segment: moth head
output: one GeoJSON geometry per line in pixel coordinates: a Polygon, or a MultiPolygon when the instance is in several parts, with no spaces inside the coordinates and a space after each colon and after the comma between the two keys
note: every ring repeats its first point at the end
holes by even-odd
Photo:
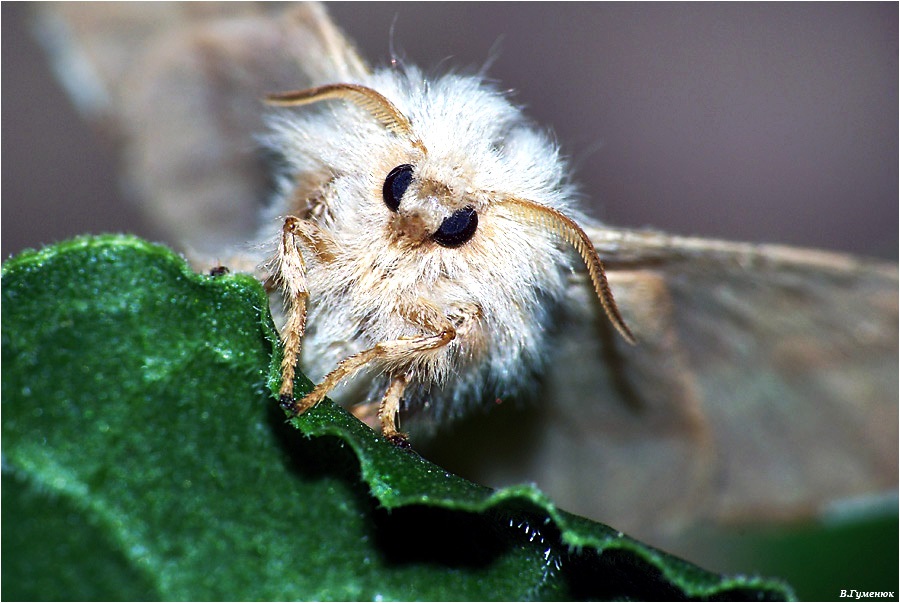
{"type": "Polygon", "coordinates": [[[443,248],[458,248],[469,242],[476,233],[478,226],[478,211],[474,205],[466,202],[447,184],[437,179],[417,177],[416,165],[408,164],[399,164],[386,175],[382,191],[382,196],[385,206],[392,212],[391,227],[398,241],[417,245],[430,241],[443,248]]]}
{"type": "Polygon", "coordinates": [[[471,240],[478,228],[478,209],[464,198],[465,186],[461,183],[450,184],[438,175],[428,173],[428,150],[415,134],[410,120],[387,98],[372,88],[354,84],[333,84],[305,90],[267,96],[268,103],[280,106],[297,106],[329,99],[342,99],[357,105],[366,111],[387,130],[407,140],[421,161],[416,165],[409,163],[398,164],[385,174],[382,189],[382,200],[391,213],[390,226],[395,243],[414,247],[431,242],[443,248],[460,248],[471,240]]]}
{"type": "MultiPolygon", "coordinates": [[[[415,246],[430,242],[447,249],[463,248],[477,235],[479,220],[479,205],[467,202],[468,189],[464,182],[453,183],[429,173],[428,150],[416,133],[410,120],[386,97],[374,89],[356,84],[332,84],[304,90],[268,95],[267,102],[279,106],[298,106],[331,99],[338,99],[355,104],[367,112],[388,131],[406,140],[420,158],[420,163],[399,163],[385,174],[382,189],[382,201],[392,214],[391,225],[398,243],[415,246]]],[[[588,237],[575,221],[557,210],[534,201],[512,197],[492,200],[491,207],[501,207],[520,221],[538,226],[571,244],[583,259],[599,299],[611,322],[627,341],[634,343],[635,339],[620,314],[608,285],[603,265],[588,237]]]]}

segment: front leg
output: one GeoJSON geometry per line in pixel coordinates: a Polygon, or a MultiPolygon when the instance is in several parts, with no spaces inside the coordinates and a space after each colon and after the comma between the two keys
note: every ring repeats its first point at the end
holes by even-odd
{"type": "MultiPolygon", "coordinates": [[[[317,404],[343,380],[351,377],[368,364],[375,361],[403,364],[416,354],[432,351],[448,344],[456,337],[456,329],[444,318],[441,330],[434,335],[424,335],[388,341],[380,342],[370,348],[346,358],[317,385],[312,391],[299,401],[288,403],[283,394],[281,400],[283,405],[297,415],[302,414],[317,404]]],[[[398,408],[402,388],[396,396],[398,408]]],[[[393,417],[389,420],[393,424],[393,417]]]]}
{"type": "Polygon", "coordinates": [[[294,403],[293,393],[295,368],[299,358],[301,342],[305,331],[307,312],[307,303],[309,296],[306,274],[306,265],[298,246],[303,240],[311,240],[318,228],[315,224],[290,216],[285,219],[276,259],[277,263],[275,277],[282,288],[288,305],[287,320],[282,331],[283,355],[281,366],[282,379],[279,394],[282,405],[294,403]]]}
{"type": "Polygon", "coordinates": [[[389,385],[382,399],[376,402],[370,401],[354,405],[349,410],[356,418],[374,430],[380,425],[383,433],[390,438],[398,437],[402,439],[407,437],[397,429],[397,419],[403,394],[408,383],[406,376],[391,376],[389,385]]]}
{"type": "Polygon", "coordinates": [[[403,393],[407,385],[407,381],[406,377],[400,376],[396,376],[391,379],[390,384],[378,408],[378,415],[382,428],[382,434],[390,441],[396,445],[404,447],[409,446],[407,434],[400,432],[397,428],[396,423],[396,419],[398,415],[403,393]]]}

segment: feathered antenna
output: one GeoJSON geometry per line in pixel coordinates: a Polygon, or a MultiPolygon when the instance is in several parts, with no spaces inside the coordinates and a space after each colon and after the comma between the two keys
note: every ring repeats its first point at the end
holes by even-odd
{"type": "Polygon", "coordinates": [[[608,283],[603,264],[588,236],[575,221],[555,209],[527,200],[515,198],[506,198],[498,204],[507,206],[525,220],[540,225],[569,243],[578,251],[586,266],[595,290],[603,308],[613,325],[629,343],[636,344],[636,339],[622,317],[608,283]]]}
{"type": "Polygon", "coordinates": [[[266,95],[266,102],[275,106],[299,106],[331,99],[340,99],[354,103],[369,113],[388,130],[398,135],[403,136],[410,140],[411,144],[426,154],[427,149],[418,137],[414,134],[411,122],[391,101],[375,90],[367,87],[355,84],[330,84],[303,90],[272,94],[266,95]]]}

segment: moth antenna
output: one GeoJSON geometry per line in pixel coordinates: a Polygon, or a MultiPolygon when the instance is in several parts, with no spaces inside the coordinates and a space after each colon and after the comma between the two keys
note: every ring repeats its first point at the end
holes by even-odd
{"type": "Polygon", "coordinates": [[[527,221],[540,225],[572,245],[579,253],[585,264],[597,295],[605,312],[615,328],[629,344],[636,344],[637,340],[622,317],[608,283],[603,264],[588,236],[575,221],[555,209],[525,199],[509,198],[500,203],[507,206],[527,221]]]}
{"type": "Polygon", "coordinates": [[[411,122],[393,103],[380,93],[371,88],[355,84],[344,84],[325,85],[302,90],[271,94],[266,96],[266,103],[275,106],[300,106],[330,99],[339,99],[351,102],[368,112],[382,125],[391,132],[409,139],[413,146],[427,153],[427,149],[418,137],[414,134],[411,122]]]}

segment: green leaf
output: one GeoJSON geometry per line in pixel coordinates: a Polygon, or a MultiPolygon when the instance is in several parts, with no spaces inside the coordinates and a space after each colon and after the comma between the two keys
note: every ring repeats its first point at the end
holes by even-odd
{"type": "Polygon", "coordinates": [[[407,599],[792,598],[790,589],[777,581],[715,575],[641,544],[609,528],[562,511],[531,485],[493,491],[453,476],[409,450],[396,448],[329,401],[288,423],[269,389],[279,353],[266,295],[256,281],[243,275],[208,276],[192,274],[185,262],[166,249],[130,237],[104,236],[78,239],[13,258],[4,265],[2,279],[3,599],[275,599],[407,599]]]}

